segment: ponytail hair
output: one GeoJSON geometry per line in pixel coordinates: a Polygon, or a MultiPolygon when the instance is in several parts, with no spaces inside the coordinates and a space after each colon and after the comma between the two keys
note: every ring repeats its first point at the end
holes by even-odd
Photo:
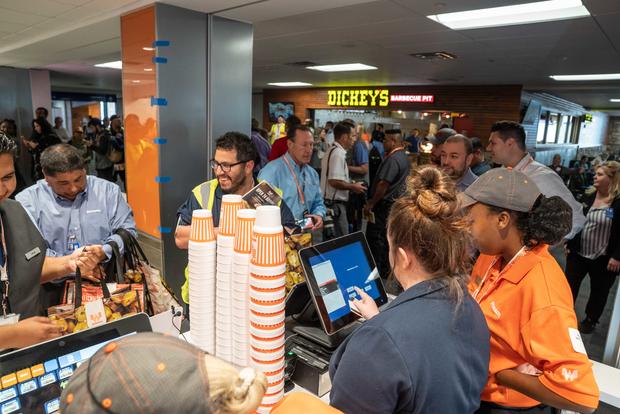
{"type": "Polygon", "coordinates": [[[247,414],[256,412],[259,405],[267,388],[267,381],[264,374],[251,368],[245,368],[239,371],[228,363],[213,356],[206,354],[205,357],[209,386],[209,391],[213,414],[247,414]]]}
{"type": "Polygon", "coordinates": [[[459,305],[462,301],[465,294],[465,285],[469,274],[471,263],[469,255],[470,240],[467,223],[460,212],[454,184],[448,176],[434,167],[426,166],[414,170],[408,179],[406,192],[392,206],[388,220],[388,236],[390,240],[391,248],[401,248],[413,254],[424,269],[436,278],[447,280],[451,298],[459,305]]]}
{"type": "MultiPolygon", "coordinates": [[[[522,235],[522,242],[528,248],[532,248],[540,244],[554,245],[561,241],[571,230],[572,226],[572,210],[568,203],[558,196],[546,197],[541,194],[534,204],[530,212],[517,212],[510,210],[511,216],[516,219],[516,226],[522,235]]],[[[489,206],[489,209],[497,213],[508,210],[497,207],[489,206]]]]}

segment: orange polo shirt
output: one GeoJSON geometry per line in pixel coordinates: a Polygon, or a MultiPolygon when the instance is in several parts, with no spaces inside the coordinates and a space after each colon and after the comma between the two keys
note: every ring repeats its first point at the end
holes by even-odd
{"type": "Polygon", "coordinates": [[[491,335],[489,377],[481,396],[482,400],[509,407],[532,407],[541,403],[512,389],[499,385],[494,376],[499,371],[516,368],[527,363],[542,371],[538,378],[545,387],[572,402],[589,407],[598,407],[599,391],[594,378],[592,368],[579,334],[570,288],[563,272],[549,253],[547,244],[523,252],[500,272],[500,257],[481,255],[475,264],[469,286],[470,291],[479,304],[485,316],[491,335]]]}
{"type": "Polygon", "coordinates": [[[327,404],[317,397],[311,394],[303,392],[295,392],[285,396],[271,411],[272,414],[297,414],[302,413],[325,414],[343,414],[341,411],[327,404]]]}

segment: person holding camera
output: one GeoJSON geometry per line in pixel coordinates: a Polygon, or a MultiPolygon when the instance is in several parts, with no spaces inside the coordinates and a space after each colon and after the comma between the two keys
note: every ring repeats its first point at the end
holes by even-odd
{"type": "Polygon", "coordinates": [[[322,228],[325,214],[325,207],[320,190],[319,174],[309,165],[312,156],[314,141],[311,129],[307,126],[295,125],[288,132],[288,150],[284,155],[265,165],[258,175],[258,180],[264,180],[281,189],[283,199],[290,208],[296,223],[303,230],[314,231],[322,228]]]}
{"type": "Polygon", "coordinates": [[[406,180],[410,173],[410,162],[404,149],[401,129],[392,129],[385,132],[384,146],[386,154],[378,169],[377,173],[369,192],[369,199],[364,208],[364,215],[369,218],[366,234],[373,256],[377,264],[381,277],[386,279],[390,271],[388,257],[387,221],[390,210],[392,206],[405,190],[406,180]]]}
{"type": "MultiPolygon", "coordinates": [[[[349,170],[346,159],[347,152],[353,145],[354,128],[349,123],[338,123],[334,128],[334,136],[335,140],[334,144],[325,155],[322,161],[321,182],[321,189],[329,215],[333,218],[334,230],[333,236],[338,237],[345,235],[349,233],[349,226],[346,209],[350,191],[356,194],[361,194],[365,192],[366,188],[363,183],[355,183],[350,181],[349,170]]],[[[325,239],[333,238],[328,230],[324,235],[325,239]]]]}

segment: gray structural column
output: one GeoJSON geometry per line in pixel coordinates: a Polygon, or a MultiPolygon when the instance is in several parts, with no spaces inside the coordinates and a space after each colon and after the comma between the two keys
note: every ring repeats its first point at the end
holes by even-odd
{"type": "Polygon", "coordinates": [[[156,3],[156,29],[158,46],[154,61],[157,65],[158,123],[159,137],[165,144],[160,146],[159,165],[160,209],[161,215],[163,272],[169,284],[178,295],[184,279],[184,269],[187,263],[187,251],[177,249],[174,240],[174,231],[177,222],[176,213],[178,208],[188,197],[193,187],[213,177],[208,162],[213,156],[215,140],[226,131],[238,131],[249,134],[251,117],[251,88],[253,28],[248,24],[173,6],[156,3]]]}

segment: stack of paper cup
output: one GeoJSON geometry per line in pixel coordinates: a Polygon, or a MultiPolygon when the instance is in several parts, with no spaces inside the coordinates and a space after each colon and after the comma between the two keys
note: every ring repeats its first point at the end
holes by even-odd
{"type": "Polygon", "coordinates": [[[233,332],[232,279],[234,236],[236,229],[236,223],[237,211],[241,209],[243,205],[242,196],[228,194],[223,196],[217,238],[217,266],[216,289],[216,337],[215,356],[232,363],[233,355],[233,332]]]}
{"type": "Polygon", "coordinates": [[[190,324],[192,341],[198,347],[211,354],[215,353],[215,316],[216,294],[215,288],[216,276],[216,243],[212,215],[209,210],[198,209],[193,211],[188,253],[189,289],[190,312],[191,316],[190,324]]]}
{"type": "Polygon", "coordinates": [[[264,372],[268,381],[268,388],[257,412],[262,413],[270,412],[271,408],[283,398],[284,392],[284,337],[285,267],[284,237],[281,223],[279,206],[262,206],[257,208],[256,220],[254,230],[256,245],[250,264],[250,355],[251,366],[264,372]]]}
{"type": "Polygon", "coordinates": [[[233,282],[233,360],[233,364],[244,367],[249,365],[250,353],[249,312],[249,267],[251,258],[253,231],[256,215],[256,210],[252,209],[241,209],[237,211],[237,222],[234,243],[232,284],[233,282]]]}

